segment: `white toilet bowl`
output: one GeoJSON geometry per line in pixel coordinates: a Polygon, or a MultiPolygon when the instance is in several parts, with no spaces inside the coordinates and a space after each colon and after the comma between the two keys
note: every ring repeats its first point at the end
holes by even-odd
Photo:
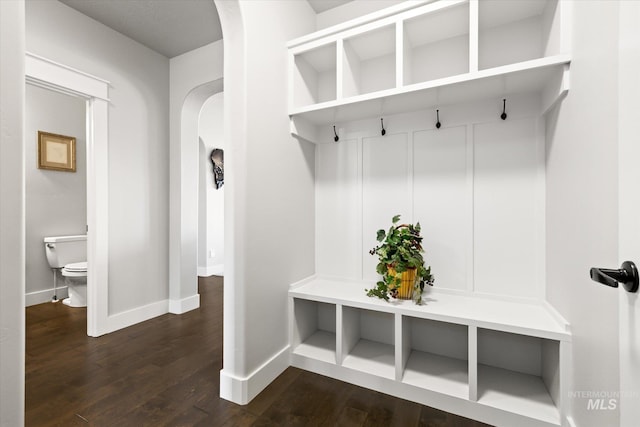
{"type": "Polygon", "coordinates": [[[65,283],[67,287],[69,297],[63,300],[63,303],[71,307],[87,307],[87,261],[67,264],[61,270],[62,277],[65,277],[65,283]]]}

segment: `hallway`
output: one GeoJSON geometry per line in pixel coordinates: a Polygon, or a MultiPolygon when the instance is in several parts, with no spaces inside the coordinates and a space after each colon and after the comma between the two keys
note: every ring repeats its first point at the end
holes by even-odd
{"type": "Polygon", "coordinates": [[[294,368],[288,369],[247,406],[239,406],[219,398],[219,371],[222,366],[222,279],[218,277],[200,278],[201,308],[179,316],[168,314],[99,338],[86,337],[86,309],[72,309],[62,304],[47,303],[26,308],[26,426],[256,426],[311,425],[374,426],[434,426],[479,427],[483,424],[294,368]]]}

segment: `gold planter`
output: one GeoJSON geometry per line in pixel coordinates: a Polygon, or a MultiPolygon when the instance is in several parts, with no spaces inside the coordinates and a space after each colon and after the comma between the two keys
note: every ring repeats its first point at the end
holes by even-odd
{"type": "Polygon", "coordinates": [[[392,276],[397,278],[395,279],[400,279],[400,285],[396,298],[409,300],[413,298],[412,297],[414,286],[416,281],[417,269],[415,268],[410,268],[405,271],[401,273],[397,273],[393,267],[388,267],[388,273],[392,276]]]}

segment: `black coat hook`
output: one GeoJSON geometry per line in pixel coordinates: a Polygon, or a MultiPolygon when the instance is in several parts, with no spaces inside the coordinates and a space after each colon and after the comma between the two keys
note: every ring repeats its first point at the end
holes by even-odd
{"type": "Polygon", "coordinates": [[[334,141],[337,142],[339,141],[339,137],[337,133],[336,132],[336,128],[334,124],[333,128],[335,137],[334,135],[334,141]]]}
{"type": "Polygon", "coordinates": [[[503,99],[503,111],[500,117],[501,117],[502,120],[506,120],[507,116],[506,111],[506,99],[503,99]]]}
{"type": "Polygon", "coordinates": [[[384,127],[383,118],[381,118],[381,134],[383,137],[386,133],[386,131],[384,127]]]}
{"type": "Polygon", "coordinates": [[[441,123],[439,119],[439,110],[436,110],[437,116],[436,128],[440,129],[439,128],[441,127],[441,123]]]}

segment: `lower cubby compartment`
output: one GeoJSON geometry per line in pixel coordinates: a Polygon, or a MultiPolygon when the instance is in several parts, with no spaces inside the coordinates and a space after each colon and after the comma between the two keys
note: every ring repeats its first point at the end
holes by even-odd
{"type": "Polygon", "coordinates": [[[478,403],[554,424],[560,424],[560,412],[557,406],[559,394],[559,341],[482,329],[478,329],[478,403]]]}
{"type": "Polygon", "coordinates": [[[350,307],[342,307],[343,324],[342,345],[343,355],[342,366],[375,375],[395,380],[394,319],[394,315],[387,313],[350,307]]]}
{"type": "Polygon", "coordinates": [[[465,399],[469,397],[468,354],[468,330],[467,326],[416,318],[402,317],[402,357],[403,361],[402,382],[408,384],[465,399]]]}
{"type": "Polygon", "coordinates": [[[295,323],[294,321],[293,340],[292,344],[294,354],[314,359],[332,363],[336,363],[336,305],[300,299],[293,299],[295,323]]]}
{"type": "Polygon", "coordinates": [[[567,363],[571,356],[571,335],[565,322],[544,305],[496,299],[463,297],[445,292],[434,294],[428,304],[416,306],[409,301],[382,302],[364,296],[362,284],[314,278],[290,290],[292,322],[291,361],[293,366],[496,426],[558,427],[566,423],[566,414],[567,363]]]}

